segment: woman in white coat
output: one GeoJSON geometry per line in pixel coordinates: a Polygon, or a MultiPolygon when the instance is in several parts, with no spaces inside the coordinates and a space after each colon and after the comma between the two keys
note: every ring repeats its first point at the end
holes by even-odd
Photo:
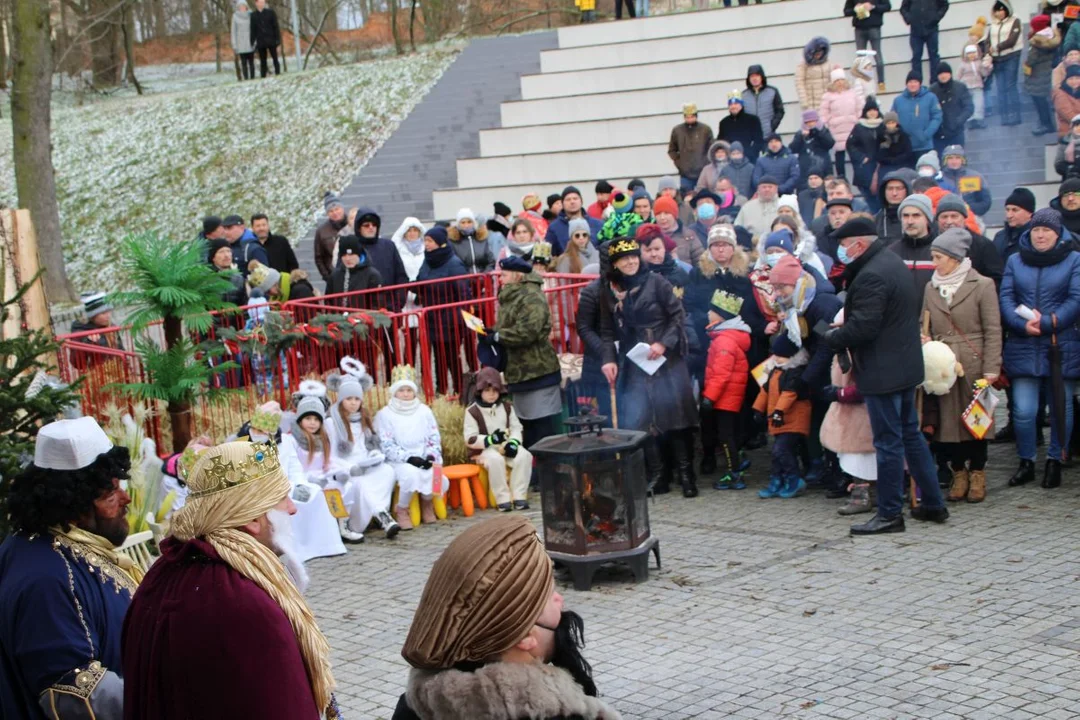
{"type": "Polygon", "coordinates": [[[328,426],[333,458],[340,468],[326,486],[341,490],[344,503],[349,512],[348,522],[341,525],[341,536],[348,542],[362,542],[364,533],[373,518],[377,520],[389,539],[393,539],[400,528],[389,513],[395,482],[395,472],[386,460],[369,413],[363,406],[364,393],[374,383],[362,364],[352,358],[346,357],[340,362],[345,375],[329,377],[331,381],[337,380],[337,402],[329,409],[328,426]]]}
{"type": "MultiPolygon", "coordinates": [[[[414,493],[420,493],[422,523],[433,523],[436,519],[432,502],[434,487],[434,465],[442,463],[441,438],[437,422],[430,408],[420,402],[414,369],[408,365],[395,367],[392,374],[389,404],[376,414],[375,424],[388,460],[393,466],[399,489],[398,506],[395,511],[398,523],[406,530],[413,527],[409,514],[409,504],[414,493]]],[[[445,485],[438,492],[445,493],[445,485]]]]}

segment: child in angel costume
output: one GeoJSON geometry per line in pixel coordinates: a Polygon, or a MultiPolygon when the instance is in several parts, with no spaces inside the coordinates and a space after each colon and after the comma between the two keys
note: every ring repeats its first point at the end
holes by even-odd
{"type": "Polygon", "coordinates": [[[349,517],[339,521],[340,535],[347,542],[363,542],[365,532],[374,517],[385,532],[387,539],[393,539],[402,527],[389,514],[395,482],[395,470],[388,463],[370,414],[364,406],[364,393],[373,386],[373,380],[362,363],[350,357],[344,357],[340,364],[342,375],[334,374],[328,377],[329,387],[337,391],[337,402],[329,409],[327,423],[333,464],[338,465],[326,488],[339,490],[349,517]]]}
{"type": "Polygon", "coordinates": [[[441,439],[438,424],[431,410],[419,400],[415,371],[410,365],[400,365],[392,370],[389,404],[377,413],[375,423],[387,459],[393,468],[399,488],[398,506],[395,510],[396,518],[402,529],[407,530],[413,527],[409,513],[409,504],[414,493],[420,493],[422,523],[434,523],[436,519],[432,499],[434,488],[434,465],[442,463],[441,439]]]}

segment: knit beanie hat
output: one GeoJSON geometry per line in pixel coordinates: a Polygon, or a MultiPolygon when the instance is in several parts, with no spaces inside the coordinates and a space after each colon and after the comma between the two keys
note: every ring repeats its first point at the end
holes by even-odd
{"type": "Polygon", "coordinates": [[[307,396],[297,402],[296,407],[296,422],[298,422],[308,415],[317,415],[321,420],[325,421],[325,406],[322,398],[314,396],[307,396]]]}
{"type": "Polygon", "coordinates": [[[266,297],[272,288],[280,282],[280,272],[261,263],[255,260],[251,260],[247,281],[253,293],[257,293],[261,296],[266,297]]]}
{"type": "Polygon", "coordinates": [[[1066,78],[1080,76],[1080,65],[1069,65],[1066,70],[1066,78]]]}
{"type": "Polygon", "coordinates": [[[923,77],[921,71],[915,70],[910,70],[906,77],[905,84],[913,80],[917,80],[921,84],[923,81],[923,77]]]}
{"type": "Polygon", "coordinates": [[[546,204],[548,209],[552,208],[556,202],[561,202],[562,199],[562,195],[553,193],[548,195],[546,199],[546,204]]]}
{"type": "Polygon", "coordinates": [[[344,207],[339,197],[335,194],[331,192],[327,192],[324,196],[324,210],[328,212],[336,207],[340,209],[344,207]]]}
{"type": "Polygon", "coordinates": [[[1036,212],[1033,216],[1031,222],[1031,228],[1042,227],[1051,229],[1060,237],[1062,233],[1062,220],[1059,212],[1051,208],[1045,208],[1036,212]]]}
{"type": "Polygon", "coordinates": [[[595,193],[601,194],[601,193],[605,194],[613,192],[614,188],[607,180],[601,180],[596,183],[594,190],[595,193]]]}
{"type": "Polygon", "coordinates": [[[1012,205],[1026,210],[1030,213],[1034,213],[1036,208],[1036,203],[1034,195],[1027,187],[1016,187],[1007,198],[1005,202],[1005,206],[1012,205]]]}
{"type": "Polygon", "coordinates": [[[877,110],[880,117],[880,108],[875,97],[871,96],[866,99],[861,114],[861,118],[867,118],[870,109],[877,110]]]}
{"type": "Polygon", "coordinates": [[[208,253],[207,258],[209,263],[213,264],[213,258],[219,250],[230,247],[230,245],[226,239],[222,238],[216,239],[208,242],[208,253]]]}
{"type": "Polygon", "coordinates": [[[661,196],[656,201],[653,208],[655,216],[661,213],[669,213],[677,218],[679,213],[677,204],[674,199],[667,196],[661,196]]]}
{"type": "Polygon", "coordinates": [[[830,73],[830,83],[838,81],[847,79],[847,74],[843,68],[834,68],[830,73]]]}
{"type": "Polygon", "coordinates": [[[502,202],[496,201],[493,206],[495,215],[505,217],[509,216],[513,213],[510,207],[502,202]]]}
{"type": "Polygon", "coordinates": [[[467,208],[461,208],[458,212],[456,216],[456,224],[460,224],[462,220],[467,219],[472,221],[475,226],[476,222],[476,218],[475,215],[471,209],[467,208]]]}
{"type": "Polygon", "coordinates": [[[737,152],[741,153],[745,155],[745,150],[743,144],[739,141],[735,141],[731,143],[730,148],[731,153],[737,152]]]}
{"type": "Polygon", "coordinates": [[[1033,34],[1049,28],[1050,24],[1050,17],[1046,14],[1040,14],[1032,17],[1028,23],[1033,34]]]}
{"type": "Polygon", "coordinates": [[[943,73],[953,74],[953,72],[950,64],[944,61],[939,61],[937,68],[937,74],[939,75],[943,73]]]}
{"type": "Polygon", "coordinates": [[[883,119],[884,123],[893,122],[899,123],[899,117],[897,113],[893,111],[889,111],[883,115],[883,119]]]}
{"type": "Polygon", "coordinates": [[[804,126],[811,121],[816,123],[820,121],[820,116],[817,110],[813,109],[809,109],[802,112],[802,122],[804,126]]]}
{"type": "Polygon", "coordinates": [[[779,187],[779,183],[777,179],[773,176],[769,175],[764,175],[758,182],[759,189],[761,185],[770,185],[774,186],[779,187]]]}
{"type": "Polygon", "coordinates": [[[634,190],[632,196],[632,204],[640,199],[647,199],[651,207],[652,203],[652,198],[644,187],[640,187],[635,189],[634,190]]]}
{"type": "Polygon", "coordinates": [[[221,218],[217,216],[207,216],[202,219],[203,234],[207,235],[216,231],[222,224],[221,218]]]}
{"type": "Polygon", "coordinates": [[[957,228],[951,228],[939,234],[932,242],[931,248],[958,260],[962,260],[967,256],[972,240],[971,233],[965,229],[957,228]]]}
{"type": "Polygon", "coordinates": [[[1062,183],[1059,187],[1058,197],[1060,197],[1072,193],[1080,192],[1080,178],[1069,178],[1062,183]]]}
{"type": "Polygon", "coordinates": [[[726,223],[720,223],[712,226],[709,231],[708,238],[708,244],[710,247],[715,244],[719,244],[726,243],[734,247],[738,246],[736,232],[733,226],[726,223]]]}
{"type": "Polygon", "coordinates": [[[645,189],[645,184],[643,180],[639,178],[632,178],[627,185],[627,189],[632,195],[638,188],[645,189]]]}
{"type": "Polygon", "coordinates": [[[677,192],[679,189],[679,181],[673,176],[662,176],[658,182],[657,194],[660,195],[665,190],[673,190],[677,192]]]}
{"type": "Polygon", "coordinates": [[[783,195],[779,198],[778,204],[778,208],[783,208],[785,207],[791,209],[795,214],[799,213],[798,199],[797,196],[793,194],[783,195]]]}
{"type": "Polygon", "coordinates": [[[916,165],[916,169],[927,165],[932,167],[936,174],[940,173],[941,167],[936,151],[930,150],[919,157],[916,165]]]}
{"type": "Polygon", "coordinates": [[[901,203],[898,209],[898,214],[902,214],[905,207],[913,207],[923,213],[929,220],[933,219],[932,201],[927,195],[921,194],[912,194],[905,198],[901,203]]]}
{"type": "Polygon", "coordinates": [[[363,250],[359,239],[354,235],[349,235],[342,238],[338,241],[338,250],[339,256],[350,255],[363,255],[363,250]]]}
{"type": "Polygon", "coordinates": [[[936,214],[938,218],[943,212],[957,212],[966,217],[968,214],[968,209],[966,204],[962,198],[954,193],[948,193],[939,200],[936,214]]]}
{"type": "Polygon", "coordinates": [[[633,204],[631,196],[628,193],[618,190],[613,192],[611,199],[611,205],[615,212],[620,214],[631,210],[633,204]]]}
{"type": "Polygon", "coordinates": [[[729,92],[727,96],[727,105],[737,104],[741,106],[745,104],[741,96],[741,92],[736,89],[729,92]]]}
{"type": "Polygon", "coordinates": [[[956,156],[967,159],[964,147],[958,144],[953,144],[945,147],[943,152],[942,159],[946,159],[952,156],[956,156]]]}
{"type": "Polygon", "coordinates": [[[571,237],[576,233],[582,232],[591,235],[590,227],[587,221],[582,218],[576,218],[568,222],[568,236],[571,237]]]}
{"type": "Polygon", "coordinates": [[[771,341],[771,352],[774,356],[782,358],[792,358],[798,353],[799,348],[788,336],[788,332],[781,332],[771,341]]]}
{"type": "Polygon", "coordinates": [[[776,266],[771,271],[769,277],[771,282],[774,286],[778,284],[794,286],[797,282],[804,270],[799,260],[792,255],[785,255],[778,261],[776,266]]]}
{"type": "Polygon", "coordinates": [[[563,189],[560,197],[565,201],[566,197],[571,194],[575,194],[581,197],[581,193],[577,187],[570,185],[563,189]]]}
{"type": "Polygon", "coordinates": [[[964,54],[965,56],[971,53],[978,53],[978,48],[975,44],[971,44],[964,47],[964,54]]]}
{"type": "Polygon", "coordinates": [[[762,247],[763,252],[767,253],[770,248],[779,248],[790,254],[794,254],[794,246],[792,240],[792,233],[785,228],[781,228],[767,235],[762,247]]]}
{"type": "Polygon", "coordinates": [[[448,235],[447,230],[443,227],[436,225],[426,231],[424,236],[432,239],[438,247],[446,247],[448,240],[448,235]]]}

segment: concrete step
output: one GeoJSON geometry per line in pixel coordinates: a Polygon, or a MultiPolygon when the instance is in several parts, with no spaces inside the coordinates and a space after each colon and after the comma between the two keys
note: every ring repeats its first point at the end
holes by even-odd
{"type": "MultiPolygon", "coordinates": [[[[619,43],[573,47],[565,46],[541,53],[541,72],[545,74],[581,70],[628,67],[644,63],[666,62],[716,56],[757,55],[765,48],[772,50],[795,48],[802,49],[808,39],[815,36],[825,36],[835,43],[851,41],[853,37],[851,19],[839,15],[818,14],[815,19],[795,25],[787,22],[786,14],[796,3],[774,8],[785,13],[785,25],[779,25],[774,21],[758,27],[730,23],[716,31],[701,29],[668,37],[619,43]],[[787,32],[790,27],[798,31],[787,32]]],[[[986,15],[985,1],[981,0],[952,1],[949,11],[940,26],[941,31],[961,28],[966,32],[977,16],[986,15]]],[[[897,11],[885,14],[882,35],[886,42],[883,53],[886,58],[892,57],[893,46],[889,41],[898,38],[903,41],[902,55],[910,57],[908,41],[909,29],[897,11]]],[[[848,65],[854,57],[853,51],[838,53],[835,49],[831,56],[832,61],[848,65]]],[[[706,13],[693,13],[699,17],[706,13]]]]}

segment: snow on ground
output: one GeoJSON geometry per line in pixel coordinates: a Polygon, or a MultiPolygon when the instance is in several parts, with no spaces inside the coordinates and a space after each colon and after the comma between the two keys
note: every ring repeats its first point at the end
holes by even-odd
{"type": "MultiPolygon", "coordinates": [[[[457,49],[440,48],[401,58],[330,67],[260,81],[209,85],[184,91],[99,102],[79,108],[56,108],[53,119],[53,153],[68,269],[80,291],[117,288],[115,243],[128,232],[152,229],[180,238],[196,235],[203,215],[268,213],[273,230],[296,241],[314,222],[324,192],[342,188],[400,124],[451,62],[457,49]]],[[[16,201],[9,118],[0,127],[0,201],[12,206],[16,201]]]]}

